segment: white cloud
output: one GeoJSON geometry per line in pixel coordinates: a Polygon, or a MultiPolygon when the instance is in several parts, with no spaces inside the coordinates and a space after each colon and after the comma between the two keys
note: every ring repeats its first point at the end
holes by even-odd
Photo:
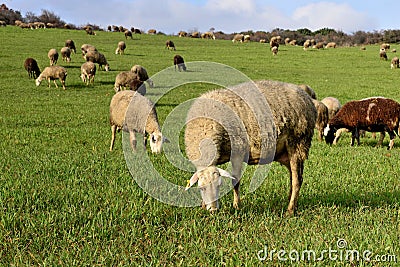
{"type": "Polygon", "coordinates": [[[339,4],[331,2],[320,2],[318,3],[313,3],[296,9],[293,13],[293,22],[301,27],[305,27],[314,30],[320,29],[326,27],[348,32],[373,28],[377,24],[375,20],[364,13],[357,11],[347,4],[339,4]]]}
{"type": "Polygon", "coordinates": [[[228,12],[236,14],[251,14],[255,12],[256,10],[256,6],[254,1],[252,0],[208,0],[205,6],[207,10],[208,9],[214,12],[228,12]]]}

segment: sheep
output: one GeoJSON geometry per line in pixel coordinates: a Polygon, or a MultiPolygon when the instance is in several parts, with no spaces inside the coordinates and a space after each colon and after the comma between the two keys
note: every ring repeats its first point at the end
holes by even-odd
{"type": "Polygon", "coordinates": [[[379,55],[381,60],[385,60],[386,61],[388,59],[387,56],[385,49],[380,49],[379,55]]]}
{"type": "Polygon", "coordinates": [[[275,56],[277,55],[278,51],[278,47],[277,46],[273,46],[271,49],[272,54],[275,56]]]}
{"type": "Polygon", "coordinates": [[[244,35],[242,34],[237,34],[233,37],[232,41],[233,43],[238,42],[242,42],[240,43],[244,42],[244,35]]]}
{"type": "Polygon", "coordinates": [[[394,100],[382,97],[374,97],[370,98],[351,101],[346,103],[332,119],[330,119],[328,124],[324,131],[325,140],[328,144],[332,144],[337,130],[341,128],[347,128],[352,134],[351,146],[354,146],[354,141],[356,138],[359,146],[359,131],[362,130],[373,132],[388,132],[390,139],[388,149],[392,149],[394,143],[394,139],[399,132],[400,104],[394,100]]]}
{"type": "Polygon", "coordinates": [[[157,34],[157,30],[155,29],[149,29],[148,32],[148,34],[153,35],[157,34]]]}
{"type": "Polygon", "coordinates": [[[306,40],[303,45],[303,50],[307,51],[306,50],[311,46],[311,41],[310,40],[306,40]]]}
{"type": "Polygon", "coordinates": [[[215,40],[216,38],[213,32],[206,32],[202,34],[201,33],[201,38],[204,39],[213,39],[215,40]]]}
{"type": "Polygon", "coordinates": [[[24,62],[24,67],[28,73],[28,77],[30,78],[34,78],[35,79],[39,76],[41,72],[39,68],[38,64],[36,60],[32,58],[27,58],[24,62]]]}
{"type": "Polygon", "coordinates": [[[385,51],[389,49],[390,49],[390,44],[386,43],[384,43],[380,45],[380,49],[382,50],[386,50],[385,51]]]}
{"type": "Polygon", "coordinates": [[[336,48],[337,46],[338,45],[334,42],[329,42],[328,44],[327,42],[326,48],[336,48]]]}
{"type": "Polygon", "coordinates": [[[115,52],[115,54],[120,54],[120,55],[124,54],[124,50],[126,49],[126,43],[124,41],[120,41],[119,43],[118,41],[118,45],[117,48],[115,52]]]}
{"type": "Polygon", "coordinates": [[[59,55],[56,49],[52,48],[54,49],[50,49],[48,53],[48,57],[50,61],[50,66],[52,66],[56,64],[58,60],[59,55]]]}
{"type": "Polygon", "coordinates": [[[129,36],[132,40],[133,39],[132,32],[128,30],[127,29],[124,33],[125,38],[128,39],[129,36]]]}
{"type": "Polygon", "coordinates": [[[70,48],[73,53],[76,54],[76,49],[74,41],[70,39],[69,39],[65,41],[65,47],[66,47],[70,48]]]}
{"type": "Polygon", "coordinates": [[[150,88],[154,88],[154,83],[149,77],[147,71],[143,66],[139,65],[135,65],[131,68],[131,72],[136,73],[138,76],[140,81],[145,82],[147,82],[149,84],[150,88]]]}
{"type": "Polygon", "coordinates": [[[173,42],[174,41],[168,40],[166,42],[166,49],[176,50],[175,46],[173,42]]]}
{"type": "Polygon", "coordinates": [[[270,41],[270,45],[271,49],[274,47],[275,47],[279,48],[280,40],[281,42],[281,37],[279,36],[275,36],[271,37],[270,41]]]}
{"type": "Polygon", "coordinates": [[[65,83],[66,78],[67,76],[67,72],[65,68],[60,66],[48,66],[50,67],[46,67],[36,80],[36,86],[40,85],[42,80],[46,79],[48,82],[48,87],[50,88],[51,86],[50,81],[53,80],[56,87],[57,88],[59,87],[58,86],[55,79],[59,79],[61,83],[64,90],[66,90],[65,83]]]}
{"type": "Polygon", "coordinates": [[[399,64],[400,62],[399,57],[395,56],[396,57],[392,58],[391,63],[391,69],[398,68],[399,68],[399,64]]]}
{"type": "Polygon", "coordinates": [[[96,52],[98,51],[96,47],[92,45],[88,44],[83,44],[81,47],[82,56],[84,57],[88,51],[96,51],[96,52]]]}
{"type": "Polygon", "coordinates": [[[63,61],[70,62],[71,60],[71,49],[68,47],[63,47],[62,49],[61,47],[61,51],[62,59],[63,61]]]}
{"type": "Polygon", "coordinates": [[[93,84],[96,72],[96,65],[92,62],[89,61],[84,63],[81,66],[81,76],[80,76],[83,82],[87,85],[89,85],[89,83],[93,84]]]}
{"type": "Polygon", "coordinates": [[[151,149],[152,153],[161,153],[163,143],[168,141],[162,134],[160,128],[156,111],[155,106],[149,99],[134,91],[127,90],[116,93],[112,98],[110,104],[110,123],[112,136],[111,137],[110,151],[112,151],[114,144],[116,131],[122,129],[127,132],[129,132],[130,138],[130,144],[133,151],[136,151],[136,138],[135,133],[138,132],[144,136],[144,148],[146,148],[147,135],[149,136],[151,149]]]}
{"type": "Polygon", "coordinates": [[[250,165],[265,164],[276,161],[286,166],[289,170],[291,182],[289,197],[288,214],[293,215],[296,209],[299,193],[303,178],[304,161],[307,159],[312,140],[317,113],[310,97],[297,85],[274,81],[257,81],[244,83],[228,89],[218,89],[204,94],[194,101],[188,112],[184,140],[187,158],[196,166],[196,171],[189,181],[186,190],[198,182],[203,200],[203,207],[211,211],[218,209],[218,191],[221,183],[220,176],[227,176],[233,179],[234,191],[233,207],[238,208],[240,200],[239,190],[242,162],[246,162],[250,165]],[[232,165],[232,176],[227,172],[215,166],[230,161],[232,165]]]}
{"type": "Polygon", "coordinates": [[[329,121],[329,112],[327,106],[321,102],[315,99],[312,99],[313,103],[314,104],[317,111],[317,117],[315,127],[317,129],[318,133],[318,140],[321,141],[323,140],[324,134],[324,130],[326,127],[329,121]]]}
{"type": "Polygon", "coordinates": [[[315,91],[309,86],[305,84],[299,84],[301,85],[297,85],[306,92],[311,98],[316,100],[317,99],[315,91]]]}
{"type": "Polygon", "coordinates": [[[326,97],[320,101],[327,106],[328,110],[328,112],[329,120],[333,118],[340,109],[341,108],[341,104],[339,100],[337,98],[331,97],[326,97]]]}
{"type": "Polygon", "coordinates": [[[244,35],[243,40],[245,42],[250,42],[251,40],[251,36],[249,35],[244,35]]]}
{"type": "Polygon", "coordinates": [[[314,45],[313,46],[314,49],[319,49],[324,48],[324,42],[319,42],[314,45]]]}
{"type": "MultiPolygon", "coordinates": [[[[139,76],[135,73],[131,71],[120,71],[122,72],[118,73],[115,79],[114,88],[115,92],[117,92],[121,91],[122,88],[126,89],[134,80],[136,80],[140,81],[139,76]]],[[[143,80],[140,85],[139,86],[143,84],[143,80]]],[[[144,91],[144,93],[143,96],[145,93],[144,91]]]]}
{"type": "Polygon", "coordinates": [[[186,65],[185,65],[183,57],[179,55],[175,55],[174,58],[174,67],[176,72],[176,68],[178,65],[178,70],[181,71],[181,70],[186,71],[186,65]]]}
{"type": "Polygon", "coordinates": [[[180,31],[178,34],[179,37],[187,37],[187,32],[183,31],[180,31]]]}
{"type": "Polygon", "coordinates": [[[104,54],[101,53],[97,51],[92,50],[88,50],[84,57],[86,61],[90,61],[94,63],[98,63],[100,68],[102,68],[103,64],[104,66],[105,71],[109,71],[109,65],[104,55],[104,54]]]}

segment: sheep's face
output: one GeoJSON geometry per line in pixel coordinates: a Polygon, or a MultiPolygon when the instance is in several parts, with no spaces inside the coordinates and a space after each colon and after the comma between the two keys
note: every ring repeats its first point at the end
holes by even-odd
{"type": "Polygon", "coordinates": [[[331,144],[332,144],[335,138],[336,130],[334,127],[332,127],[328,124],[324,130],[324,135],[326,143],[331,144]]]}
{"type": "Polygon", "coordinates": [[[35,81],[37,87],[38,86],[41,84],[41,80],[39,76],[35,81]]]}
{"type": "Polygon", "coordinates": [[[150,146],[152,153],[161,153],[162,149],[162,144],[167,141],[165,137],[163,137],[162,133],[152,133],[150,136],[150,146]]]}
{"type": "Polygon", "coordinates": [[[219,195],[219,189],[222,184],[222,180],[221,176],[226,176],[232,179],[234,179],[229,173],[224,170],[218,168],[214,166],[209,166],[209,167],[199,170],[192,176],[186,189],[186,190],[190,188],[193,184],[198,183],[198,187],[200,191],[202,199],[202,205],[206,210],[213,211],[218,210],[219,206],[219,201],[218,203],[219,195]]]}

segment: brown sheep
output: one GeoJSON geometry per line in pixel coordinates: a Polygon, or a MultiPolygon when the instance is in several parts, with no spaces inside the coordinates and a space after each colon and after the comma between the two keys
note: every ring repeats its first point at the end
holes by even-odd
{"type": "Polygon", "coordinates": [[[167,49],[170,50],[168,49],[176,50],[175,46],[173,42],[174,41],[168,40],[166,42],[166,49],[167,49]]]}
{"type": "Polygon", "coordinates": [[[185,65],[183,57],[179,55],[175,55],[174,58],[174,67],[176,72],[176,68],[178,65],[178,70],[181,71],[181,70],[186,71],[186,65],[185,65]]]}
{"type": "Polygon", "coordinates": [[[58,60],[59,55],[56,49],[52,48],[54,49],[50,49],[48,53],[48,57],[50,61],[50,66],[52,66],[56,64],[58,60]]]}
{"type": "Polygon", "coordinates": [[[24,67],[28,73],[29,78],[33,78],[35,79],[39,76],[41,72],[39,68],[38,64],[36,60],[32,58],[27,58],[24,62],[24,67]]]}

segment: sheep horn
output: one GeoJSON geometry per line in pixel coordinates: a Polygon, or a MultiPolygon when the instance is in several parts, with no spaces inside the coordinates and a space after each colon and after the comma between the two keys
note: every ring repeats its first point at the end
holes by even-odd
{"type": "Polygon", "coordinates": [[[187,190],[191,187],[198,181],[198,177],[197,172],[193,174],[193,175],[188,182],[186,186],[185,190],[187,190]]]}
{"type": "Polygon", "coordinates": [[[222,176],[227,177],[233,179],[231,180],[236,180],[236,178],[234,177],[228,172],[227,171],[220,168],[217,168],[218,172],[219,170],[220,176],[222,176]]]}

